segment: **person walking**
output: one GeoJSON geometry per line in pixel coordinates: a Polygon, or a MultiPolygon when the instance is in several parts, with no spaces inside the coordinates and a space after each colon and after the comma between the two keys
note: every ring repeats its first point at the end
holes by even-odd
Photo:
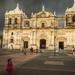
{"type": "Polygon", "coordinates": [[[38,47],[36,50],[36,53],[38,53],[38,47]]]}
{"type": "Polygon", "coordinates": [[[24,47],[22,51],[25,56],[27,54],[26,49],[26,47],[25,49],[24,47]]]}
{"type": "Polygon", "coordinates": [[[33,52],[33,48],[31,46],[30,51],[32,55],[33,52]]]}
{"type": "Polygon", "coordinates": [[[24,55],[26,55],[27,54],[26,49],[25,47],[24,51],[24,55]]]}
{"type": "Polygon", "coordinates": [[[8,62],[6,68],[6,75],[12,75],[13,69],[13,65],[11,57],[10,59],[9,57],[8,62]]]}

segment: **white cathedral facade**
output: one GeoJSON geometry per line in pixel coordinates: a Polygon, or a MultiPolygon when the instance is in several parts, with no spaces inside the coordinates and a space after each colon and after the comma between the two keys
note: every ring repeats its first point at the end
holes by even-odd
{"type": "Polygon", "coordinates": [[[75,0],[74,1],[74,3],[72,7],[67,9],[66,9],[64,17],[63,15],[64,23],[64,27],[62,28],[59,27],[59,25],[56,14],[54,11],[54,13],[47,11],[46,11],[44,6],[42,6],[42,10],[40,12],[34,13],[31,14],[31,18],[28,18],[26,14],[19,8],[19,4],[17,4],[17,6],[14,10],[8,11],[6,11],[5,16],[5,23],[3,31],[3,48],[14,49],[29,48],[33,47],[35,49],[45,49],[49,50],[60,49],[60,48],[66,50],[68,50],[74,47],[75,47],[75,0]]]}

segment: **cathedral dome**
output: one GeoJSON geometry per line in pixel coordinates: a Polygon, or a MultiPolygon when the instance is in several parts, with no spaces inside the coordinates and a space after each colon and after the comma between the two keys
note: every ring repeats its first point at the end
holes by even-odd
{"type": "Polygon", "coordinates": [[[71,8],[67,8],[66,12],[68,12],[75,11],[75,0],[74,1],[74,3],[72,7],[71,8]]]}

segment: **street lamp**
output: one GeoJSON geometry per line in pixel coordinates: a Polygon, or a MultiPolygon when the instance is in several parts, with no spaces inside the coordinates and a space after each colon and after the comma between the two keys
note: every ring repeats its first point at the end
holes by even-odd
{"type": "MultiPolygon", "coordinates": [[[[20,17],[21,16],[20,24],[20,28],[19,30],[20,32],[19,33],[20,37],[19,35],[20,39],[19,37],[19,43],[20,45],[18,46],[23,46],[21,44],[21,36],[22,26],[23,18],[21,13],[20,17]]],[[[24,41],[24,40],[23,39],[23,41],[24,41]]],[[[19,47],[19,48],[20,48],[21,47],[19,47]]]]}
{"type": "Polygon", "coordinates": [[[55,27],[56,23],[55,20],[56,14],[55,10],[54,12],[54,55],[55,57],[56,49],[56,25],[55,27]]]}
{"type": "Polygon", "coordinates": [[[37,12],[36,14],[36,51],[37,49],[37,12]]]}

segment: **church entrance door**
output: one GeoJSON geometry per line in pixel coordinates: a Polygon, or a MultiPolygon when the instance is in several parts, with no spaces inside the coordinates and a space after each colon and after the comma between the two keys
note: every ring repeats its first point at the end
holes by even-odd
{"type": "Polygon", "coordinates": [[[23,44],[23,48],[28,48],[28,41],[24,41],[23,44]]]}
{"type": "Polygon", "coordinates": [[[64,49],[64,42],[59,42],[59,49],[64,49]]]}
{"type": "Polygon", "coordinates": [[[45,39],[41,39],[40,42],[40,49],[46,49],[46,40],[45,39]]]}

